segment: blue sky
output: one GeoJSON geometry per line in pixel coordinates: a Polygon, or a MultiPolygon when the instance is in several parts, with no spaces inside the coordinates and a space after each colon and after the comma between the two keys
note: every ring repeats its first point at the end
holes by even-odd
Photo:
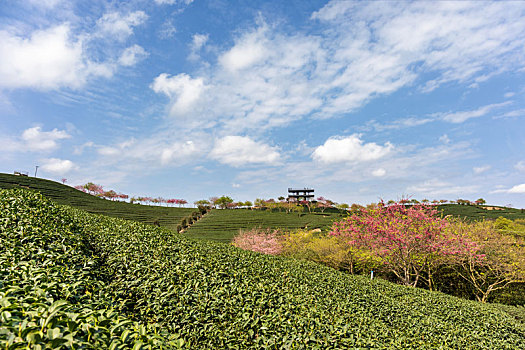
{"type": "Polygon", "coordinates": [[[156,0],[126,1],[9,0],[0,2],[0,172],[28,171],[32,174],[37,164],[39,176],[76,185],[91,181],[130,195],[145,195],[194,200],[225,194],[239,200],[284,196],[288,187],[314,187],[317,195],[348,203],[367,203],[404,197],[453,200],[485,198],[489,203],[525,207],[525,2],[450,2],[250,1],[156,0]]]}

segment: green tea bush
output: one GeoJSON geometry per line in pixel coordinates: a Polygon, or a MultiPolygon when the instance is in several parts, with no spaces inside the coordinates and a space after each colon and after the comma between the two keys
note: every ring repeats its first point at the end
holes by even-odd
{"type": "Polygon", "coordinates": [[[97,255],[97,250],[83,233],[81,223],[73,218],[68,210],[60,208],[36,193],[16,190],[0,192],[0,347],[6,349],[29,348],[39,349],[48,348],[111,348],[115,349],[134,348],[152,348],[169,347],[176,344],[167,342],[155,327],[135,322],[113,310],[111,303],[104,295],[104,281],[100,273],[101,259],[97,255]]]}
{"type": "Polygon", "coordinates": [[[314,263],[244,251],[226,244],[188,239],[172,231],[139,223],[89,214],[79,210],[59,207],[35,194],[23,191],[0,191],[0,348],[116,348],[261,349],[423,348],[517,349],[525,347],[525,325],[509,310],[412,288],[407,288],[383,281],[348,275],[314,263]]]}

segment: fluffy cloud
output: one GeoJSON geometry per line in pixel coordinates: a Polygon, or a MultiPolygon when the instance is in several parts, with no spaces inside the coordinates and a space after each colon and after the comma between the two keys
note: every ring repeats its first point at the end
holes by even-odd
{"type": "Polygon", "coordinates": [[[23,142],[22,148],[23,147],[30,151],[50,151],[54,150],[58,148],[58,140],[66,139],[71,137],[66,131],[62,130],[54,129],[48,132],[41,130],[41,127],[34,127],[25,130],[22,134],[21,138],[23,142]]]}
{"type": "Polygon", "coordinates": [[[238,136],[226,136],[226,137],[216,140],[214,147],[210,154],[210,158],[214,159],[222,163],[236,167],[248,164],[277,164],[280,159],[280,155],[276,147],[272,147],[264,143],[255,141],[248,137],[238,136]]]}
{"type": "Polygon", "coordinates": [[[121,41],[123,41],[133,34],[133,27],[140,25],[146,21],[148,17],[143,11],[134,11],[136,12],[131,12],[125,15],[117,12],[105,13],[97,22],[99,32],[98,35],[103,36],[109,39],[115,39],[121,41]]]}
{"type": "Polygon", "coordinates": [[[199,98],[206,87],[202,78],[197,78],[193,79],[186,74],[181,74],[171,77],[168,74],[164,73],[156,77],[150,87],[157,93],[162,93],[173,99],[173,102],[170,109],[170,115],[180,115],[188,111],[199,99],[199,98]]]}
{"type": "Polygon", "coordinates": [[[5,31],[0,31],[0,79],[0,87],[12,88],[29,87],[34,87],[42,89],[52,89],[64,86],[76,88],[84,84],[88,75],[92,74],[96,75],[96,71],[91,70],[90,64],[85,62],[83,58],[82,41],[70,39],[70,29],[68,25],[64,24],[44,30],[37,30],[28,37],[24,37],[5,31]]]}
{"type": "Polygon", "coordinates": [[[124,66],[132,66],[134,65],[141,60],[148,56],[148,53],[141,46],[137,45],[133,45],[133,46],[126,48],[121,55],[119,59],[119,63],[124,66]]]}
{"type": "Polygon", "coordinates": [[[316,148],[312,154],[312,159],[325,163],[356,162],[375,160],[383,157],[392,151],[394,147],[391,143],[387,142],[383,147],[375,143],[364,143],[359,134],[354,134],[347,137],[331,137],[322,145],[316,148]]]}
{"type": "Polygon", "coordinates": [[[520,194],[521,194],[525,193],[525,184],[519,184],[514,186],[507,191],[507,193],[520,194]]]}
{"type": "Polygon", "coordinates": [[[72,161],[68,160],[64,160],[56,158],[47,158],[49,159],[44,159],[42,164],[41,169],[47,172],[52,173],[58,175],[62,175],[76,168],[76,165],[72,161]]]}
{"type": "Polygon", "coordinates": [[[92,34],[82,33],[73,33],[70,24],[66,23],[22,34],[13,27],[8,30],[0,30],[0,88],[34,88],[43,90],[58,89],[64,87],[77,89],[85,85],[88,78],[100,76],[108,78],[112,76],[119,64],[126,66],[132,65],[147,55],[143,48],[137,45],[132,46],[123,51],[120,58],[110,56],[93,58],[90,56],[98,56],[89,48],[100,47],[102,39],[110,38],[123,41],[133,33],[133,27],[142,23],[147,17],[144,12],[139,11],[124,15],[113,13],[106,14],[97,21],[97,32],[92,34]]]}
{"type": "Polygon", "coordinates": [[[233,47],[219,57],[219,62],[229,71],[233,72],[248,68],[267,57],[270,53],[266,45],[270,44],[266,39],[264,33],[267,28],[263,27],[256,31],[248,34],[239,39],[233,47]]]}

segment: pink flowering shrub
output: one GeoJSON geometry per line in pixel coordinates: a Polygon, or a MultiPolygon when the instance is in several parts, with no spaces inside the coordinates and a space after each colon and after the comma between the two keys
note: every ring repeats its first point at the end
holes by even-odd
{"type": "Polygon", "coordinates": [[[280,254],[283,250],[282,245],[282,236],[280,231],[276,230],[258,228],[254,228],[246,231],[241,230],[239,234],[233,238],[232,244],[236,247],[265,254],[276,255],[280,254]]]}

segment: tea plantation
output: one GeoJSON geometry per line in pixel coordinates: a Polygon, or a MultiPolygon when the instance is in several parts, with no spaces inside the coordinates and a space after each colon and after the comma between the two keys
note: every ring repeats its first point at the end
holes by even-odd
{"type": "Polygon", "coordinates": [[[328,230],[334,220],[338,220],[342,218],[341,214],[333,213],[304,213],[300,214],[292,213],[278,212],[267,210],[233,209],[235,210],[213,210],[191,226],[187,232],[187,236],[193,238],[199,238],[225,242],[230,242],[235,235],[238,234],[240,229],[249,229],[257,227],[291,230],[302,228],[328,230]]]}
{"type": "Polygon", "coordinates": [[[234,349],[256,348],[261,349],[425,348],[514,349],[525,348],[525,323],[513,316],[514,308],[481,304],[419,289],[406,288],[383,281],[348,275],[317,264],[243,251],[226,244],[203,240],[190,240],[169,230],[120,219],[90,214],[81,210],[59,206],[36,193],[24,190],[0,190],[0,348],[9,349],[26,348],[139,349],[143,348],[234,349]]]}
{"type": "Polygon", "coordinates": [[[440,211],[441,210],[444,216],[449,215],[465,218],[472,220],[495,219],[501,216],[512,220],[521,219],[525,219],[525,210],[521,209],[490,206],[464,205],[452,204],[445,204],[437,206],[440,211]],[[485,209],[490,207],[492,210],[485,209]]]}
{"type": "Polygon", "coordinates": [[[152,224],[156,222],[160,225],[171,229],[175,229],[182,219],[190,215],[195,209],[185,208],[174,208],[133,204],[117,201],[111,201],[93,196],[57,182],[44,179],[6,174],[0,173],[0,188],[8,189],[11,188],[25,188],[39,191],[47,197],[60,204],[69,205],[76,208],[82,209],[88,212],[152,224]]]}

